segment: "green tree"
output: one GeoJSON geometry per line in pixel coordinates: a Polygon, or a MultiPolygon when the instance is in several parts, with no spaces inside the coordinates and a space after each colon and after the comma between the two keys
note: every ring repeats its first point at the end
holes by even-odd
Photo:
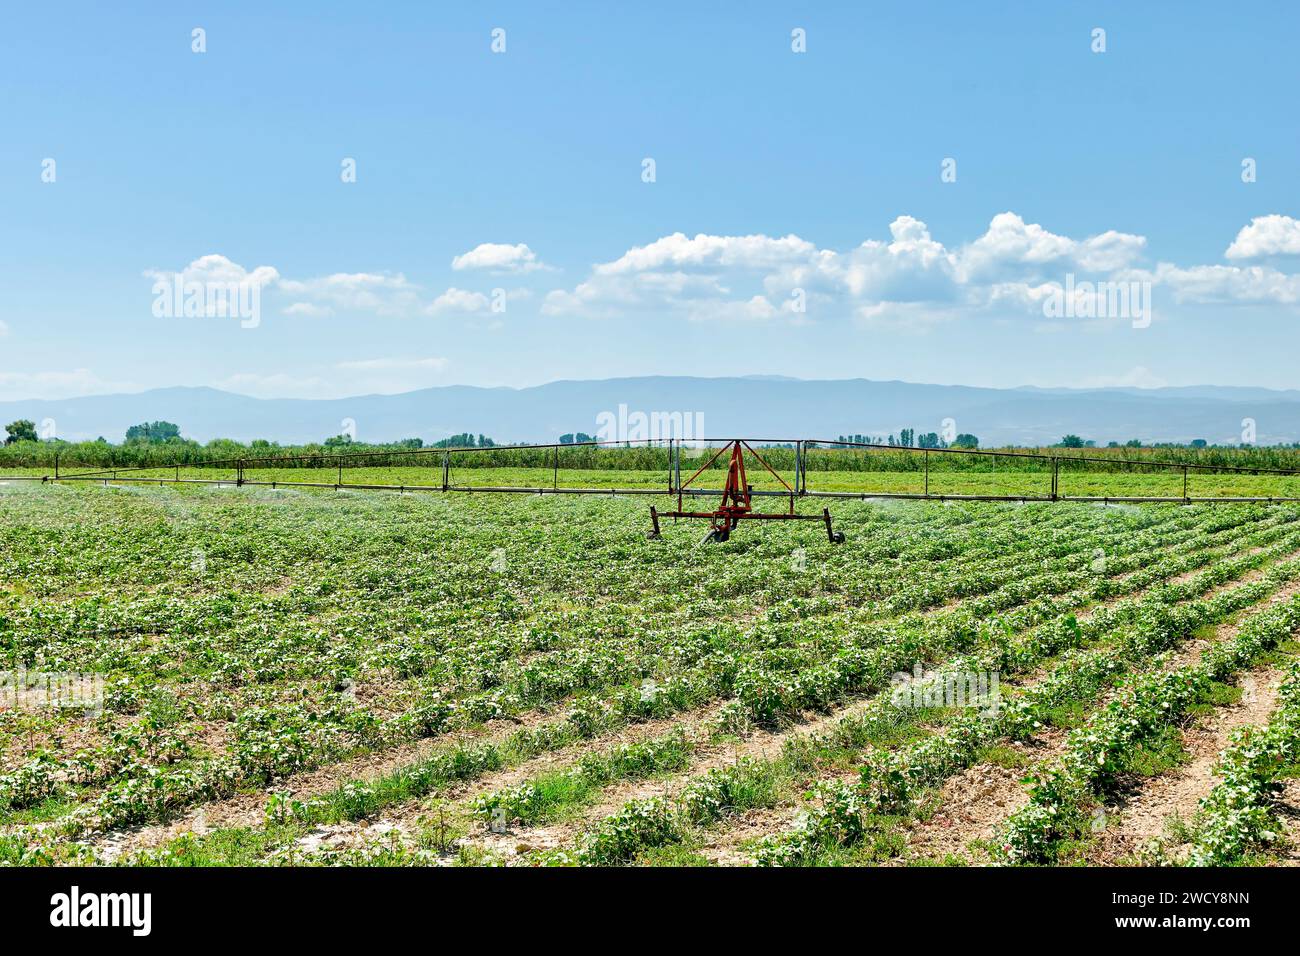
{"type": "Polygon", "coordinates": [[[127,444],[158,444],[180,440],[180,429],[178,425],[163,420],[130,426],[127,431],[125,438],[127,444]]]}
{"type": "Polygon", "coordinates": [[[460,433],[432,443],[430,447],[439,448],[454,448],[495,447],[495,441],[482,435],[475,436],[471,433],[460,433]]]}
{"type": "Polygon", "coordinates": [[[38,441],[38,435],[33,421],[19,419],[6,426],[7,437],[4,444],[9,445],[21,441],[38,441]]]}
{"type": "Polygon", "coordinates": [[[1066,434],[1059,444],[1059,447],[1072,448],[1081,448],[1085,447],[1084,440],[1079,436],[1072,434],[1066,434]]]}
{"type": "Polygon", "coordinates": [[[979,441],[978,437],[968,433],[957,434],[950,447],[956,448],[969,449],[975,449],[979,447],[979,441]]]}

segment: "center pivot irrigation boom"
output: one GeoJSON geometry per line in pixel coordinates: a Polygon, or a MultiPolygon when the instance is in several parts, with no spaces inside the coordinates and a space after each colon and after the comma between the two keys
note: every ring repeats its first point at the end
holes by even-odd
{"type": "Polygon", "coordinates": [[[795,490],[745,441],[737,439],[723,445],[699,469],[677,488],[678,497],[677,510],[661,513],[652,505],[650,509],[653,530],[648,534],[651,539],[661,538],[659,517],[710,519],[710,530],[701,542],[725,542],[741,520],[811,520],[824,522],[829,541],[836,544],[845,542],[844,534],[833,530],[829,509],[823,509],[821,515],[797,514],[794,509],[795,490]],[[729,448],[730,464],[719,507],[713,511],[682,511],[682,493],[729,448]],[[789,507],[787,512],[757,512],[753,510],[751,495],[754,489],[747,483],[744,456],[747,450],[784,488],[789,495],[789,507]]]}

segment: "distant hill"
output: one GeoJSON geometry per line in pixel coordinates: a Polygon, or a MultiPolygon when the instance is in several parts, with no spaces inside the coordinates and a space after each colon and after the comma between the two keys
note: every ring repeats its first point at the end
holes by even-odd
{"type": "Polygon", "coordinates": [[[343,431],[345,419],[354,421],[358,440],[379,442],[417,436],[429,441],[465,431],[487,435],[500,442],[553,441],[566,432],[596,433],[598,414],[619,410],[703,413],[706,437],[815,438],[833,439],[842,434],[896,434],[903,428],[941,432],[943,419],[952,418],[958,431],[976,434],[984,445],[1050,444],[1070,432],[1103,444],[1111,440],[1239,442],[1244,417],[1255,420],[1258,444],[1300,441],[1300,391],[1208,386],[1154,389],[999,389],[861,380],[813,381],[767,376],[712,378],[658,376],[587,381],[559,381],[531,388],[444,386],[391,395],[367,395],[335,400],[259,399],[204,387],[179,387],[81,398],[0,402],[0,425],[18,418],[54,420],[57,436],[74,441],[102,436],[119,442],[130,424],[161,419],[180,424],[184,435],[203,441],[219,437],[247,440],[264,438],[285,443],[315,442],[343,431]]]}

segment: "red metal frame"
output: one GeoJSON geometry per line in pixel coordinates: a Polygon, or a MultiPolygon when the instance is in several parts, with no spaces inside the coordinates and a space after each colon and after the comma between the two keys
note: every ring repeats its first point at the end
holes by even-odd
{"type": "Polygon", "coordinates": [[[722,446],[684,482],[678,486],[678,510],[660,513],[653,505],[650,510],[652,521],[651,539],[661,536],[659,517],[709,519],[711,529],[706,539],[720,542],[728,540],[740,520],[819,520],[824,522],[829,540],[833,543],[844,543],[844,533],[834,531],[829,510],[824,508],[821,515],[801,515],[794,511],[794,500],[797,493],[745,440],[736,439],[722,446]],[[683,511],[683,490],[712,465],[727,449],[731,449],[727,476],[719,506],[713,511],[683,511]],[[788,511],[781,513],[754,511],[751,496],[752,488],[748,483],[744,460],[746,450],[783,486],[789,497],[788,511]]]}

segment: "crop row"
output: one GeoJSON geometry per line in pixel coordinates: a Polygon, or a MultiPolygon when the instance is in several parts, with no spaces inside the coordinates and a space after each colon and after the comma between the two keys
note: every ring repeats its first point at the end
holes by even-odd
{"type": "MultiPolygon", "coordinates": [[[[469,767],[493,769],[539,752],[545,742],[560,746],[602,729],[609,731],[635,714],[607,711],[603,716],[582,722],[576,735],[572,726],[580,712],[571,713],[558,728],[541,727],[516,734],[505,745],[471,744],[455,748],[456,759],[443,754],[369,784],[347,785],[306,807],[298,806],[297,817],[319,823],[358,817],[388,803],[429,792],[432,787],[466,777],[459,771],[469,767]]],[[[573,802],[593,788],[592,774],[580,767],[574,779],[562,771],[523,784],[508,791],[486,796],[479,806],[483,815],[496,820],[504,812],[506,822],[536,822],[553,804],[573,802]]],[[[1260,528],[1223,548],[1185,551],[1151,565],[1125,583],[1133,588],[1193,570],[1247,546],[1282,537],[1287,528],[1260,528]]],[[[1210,578],[1215,582],[1255,566],[1280,553],[1288,553],[1300,545],[1300,539],[1292,528],[1289,537],[1264,554],[1222,563],[1210,578]]],[[[748,722],[745,713],[737,714],[735,701],[717,715],[717,733],[724,734],[748,722]]],[[[1015,652],[1003,651],[1006,656],[1023,660],[1050,647],[1052,638],[1037,634],[1015,652]]],[[[685,743],[675,731],[662,742],[666,752],[678,753],[685,743]]],[[[1095,583],[1094,592],[1109,593],[1116,583],[1104,578],[1095,583]]],[[[691,740],[690,747],[702,746],[710,740],[709,733],[691,740]]],[[[1004,635],[1012,630],[1009,623],[1006,631],[993,630],[1003,648],[1004,635]]],[[[1027,615],[1016,621],[1021,627],[1034,619],[1027,615]]],[[[726,695],[727,688],[717,688],[712,699],[726,695]]],[[[1052,607],[1052,613],[1065,614],[1069,608],[1052,607]]],[[[610,758],[616,765],[624,762],[617,753],[610,758]]],[[[1043,602],[1038,603],[1040,614],[1048,615],[1043,602]]],[[[661,744],[653,742],[646,745],[652,751],[661,744]]],[[[944,633],[944,625],[938,624],[936,634],[944,633]]]]}
{"type": "MultiPolygon", "coordinates": [[[[157,818],[195,798],[227,792],[246,781],[265,780],[299,767],[311,766],[325,756],[346,751],[356,739],[370,732],[372,741],[382,742],[386,737],[374,733],[377,721],[364,712],[297,704],[275,708],[254,706],[240,709],[234,718],[232,759],[224,761],[196,757],[183,733],[152,726],[152,715],[147,713],[142,724],[116,730],[99,754],[79,754],[65,760],[41,753],[0,782],[10,807],[30,806],[75,783],[84,786],[112,778],[111,788],[89,807],[80,807],[73,815],[75,825],[111,826],[157,818]]],[[[640,693],[633,692],[634,701],[629,716],[644,716],[647,709],[640,693]]],[[[600,685],[600,678],[570,680],[566,689],[600,685]]],[[[470,712],[465,724],[499,714],[490,709],[470,712]]],[[[419,732],[444,730],[449,722],[444,719],[435,729],[421,724],[419,732]]],[[[579,711],[573,723],[580,725],[583,717],[579,711]]],[[[110,693],[110,705],[121,690],[110,693]]]]}
{"type": "Polygon", "coordinates": [[[1042,863],[1054,860],[1063,841],[1076,838],[1087,830],[1087,810],[1092,802],[1112,789],[1133,748],[1175,722],[1217,682],[1223,682],[1262,653],[1288,638],[1300,624],[1300,596],[1252,614],[1233,638],[1210,647],[1196,664],[1172,671],[1137,677],[1123,689],[1119,696],[1069,736],[1065,754],[1058,765],[1035,772],[1030,787],[1030,804],[1011,817],[1002,845],[1002,857],[1009,863],[1042,863]]]}
{"type": "MultiPolygon", "coordinates": [[[[109,711],[140,714],[134,723],[112,729],[101,748],[71,756],[40,752],[4,780],[14,809],[52,799],[83,800],[64,821],[74,832],[163,818],[195,800],[222,795],[360,750],[382,748],[396,740],[476,727],[486,720],[573,698],[564,720],[518,736],[515,756],[595,734],[620,723],[665,715],[727,697],[741,702],[728,711],[738,719],[788,720],[813,696],[825,706],[857,691],[852,671],[841,666],[857,648],[869,653],[876,641],[897,639],[896,652],[911,660],[916,648],[945,653],[979,639],[981,628],[961,617],[963,606],[894,624],[837,620],[835,613],[761,622],[748,630],[706,623],[682,633],[647,613],[630,614],[601,632],[569,626],[575,618],[546,617],[530,623],[520,609],[501,602],[460,610],[459,622],[421,642],[421,653],[465,662],[435,689],[420,667],[412,667],[421,696],[391,716],[333,694],[300,701],[264,700],[254,692],[227,703],[226,753],[211,757],[192,729],[169,718],[147,687],[135,688],[135,681],[169,671],[165,659],[178,647],[187,661],[228,658],[242,671],[235,645],[209,638],[221,598],[186,613],[185,640],[130,658],[133,684],[110,684],[109,711]],[[807,672],[805,681],[769,715],[739,699],[737,678],[774,673],[780,680],[807,672]],[[522,646],[494,635],[518,630],[537,636],[522,646]],[[507,662],[494,677],[482,663],[483,657],[507,662]],[[88,796],[87,788],[106,785],[107,791],[88,796]],[[510,658],[525,657],[517,671],[510,658]]],[[[1110,587],[1066,548],[1110,540],[1109,522],[1131,530],[1135,523],[1100,511],[1086,516],[1103,527],[1068,539],[1069,527],[1026,536],[1023,587],[1003,587],[970,614],[1017,606],[1042,591],[1110,587]],[[1038,573],[1044,553],[1062,553],[1079,570],[1038,573]]],[[[257,625],[251,618],[239,639],[271,682],[291,682],[297,674],[285,662],[292,657],[317,658],[325,676],[337,675],[331,623],[321,627],[321,642],[306,633],[291,636],[297,644],[280,643],[272,617],[257,625]]],[[[1163,540],[1194,547],[1196,527],[1230,526],[1265,510],[1233,510],[1218,512],[1160,511],[1169,526],[1136,538],[1131,550],[1106,557],[1105,575],[1118,574],[1163,540]]],[[[73,623],[133,624],[144,647],[150,634],[174,631],[174,605],[146,599],[122,617],[103,603],[73,623]],[[136,615],[141,606],[159,609],[158,618],[142,623],[136,615]]],[[[63,632],[70,619],[55,613],[50,627],[25,629],[25,635],[63,632]]],[[[373,579],[372,593],[399,595],[403,581],[373,579]]],[[[915,546],[922,550],[933,535],[918,523],[915,546]]],[[[451,774],[487,762],[450,760],[451,774]]],[[[229,684],[255,691],[262,682],[240,677],[229,684]]],[[[450,619],[459,609],[450,604],[437,609],[438,619],[450,619]]],[[[364,634],[369,619],[350,619],[346,625],[364,634]]],[[[307,602],[324,610],[320,595],[307,602]]]]}
{"type": "MultiPolygon", "coordinates": [[[[578,779],[559,779],[567,774],[562,770],[543,779],[526,782],[511,790],[486,796],[480,804],[482,815],[495,819],[499,813],[505,812],[507,822],[536,822],[552,804],[571,802],[591,790],[590,774],[579,768],[578,779]]],[[[1139,580],[1132,581],[1133,586],[1183,573],[1244,546],[1245,538],[1223,549],[1202,553],[1195,551],[1184,553],[1149,566],[1139,580]]],[[[333,820],[356,810],[340,812],[340,804],[356,805],[345,793],[337,793],[323,802],[332,808],[327,812],[313,816],[318,820],[333,820]]],[[[378,784],[379,789],[407,797],[427,790],[421,785],[412,786],[406,778],[378,784]]],[[[734,704],[718,715],[718,733],[725,733],[735,728],[738,722],[734,704]]],[[[1224,564],[1216,576],[1251,566],[1269,557],[1265,555],[1242,562],[1224,564]]],[[[1277,532],[1261,530],[1245,537],[1257,541],[1272,536],[1277,532]]],[[[1113,582],[1103,579],[1095,584],[1095,591],[1109,591],[1113,582]]],[[[672,751],[680,750],[682,743],[675,733],[669,736],[672,751]]],[[[702,746],[711,738],[706,734],[693,742],[692,746],[702,746]]],[[[1282,550],[1293,550],[1300,540],[1296,539],[1286,543],[1282,550]]],[[[430,779],[446,780],[439,772],[430,779]]],[[[368,801],[361,805],[370,810],[374,804],[368,801]]],[[[567,741],[573,739],[565,734],[560,739],[567,741]]],[[[421,784],[428,778],[421,774],[421,784]]],[[[1057,613],[1067,613],[1057,607],[1057,613]]],[[[745,723],[743,713],[739,723],[745,723]]],[[[500,761],[492,761],[495,767],[500,761]]]]}
{"type": "Polygon", "coordinates": [[[758,851],[757,862],[770,865],[787,865],[807,861],[828,847],[844,845],[867,831],[865,820],[846,821],[845,813],[912,813],[926,790],[979,759],[982,749],[1002,738],[1023,737],[1047,723],[1051,711],[1065,701],[1088,700],[1127,669],[1152,665],[1154,655],[1173,646],[1198,628],[1251,605],[1300,574],[1300,560],[1278,566],[1259,581],[1238,586],[1209,598],[1178,603],[1190,591],[1213,587],[1243,571],[1219,565],[1183,588],[1167,588],[1140,605],[1104,609],[1079,628],[1059,628],[1041,635],[1044,643],[1025,642],[1017,653],[998,654],[1013,673],[1050,654],[1066,652],[1047,677],[1006,702],[995,714],[977,713],[960,715],[940,734],[929,736],[905,748],[872,751],[865,761],[856,784],[831,784],[819,793],[821,804],[807,814],[796,829],[769,841],[758,851]],[[1107,647],[1091,653],[1069,653],[1075,648],[1105,635],[1107,647]]]}
{"type": "Polygon", "coordinates": [[[1188,861],[1191,865],[1218,866],[1240,863],[1251,850],[1277,843],[1286,830],[1278,814],[1275,799],[1300,760],[1300,662],[1292,661],[1280,685],[1278,708],[1265,727],[1244,727],[1235,732],[1228,746],[1220,756],[1216,771],[1221,780],[1201,802],[1194,830],[1193,846],[1188,861]]]}
{"type": "MultiPolygon", "coordinates": [[[[1110,633],[1121,620],[1136,619],[1124,653],[1112,653],[1093,664],[1086,657],[1068,658],[1034,695],[1015,701],[997,717],[957,718],[958,728],[939,745],[922,745],[914,750],[878,750],[881,762],[903,753],[892,766],[882,762],[864,771],[861,786],[824,791],[822,808],[796,833],[774,841],[761,857],[764,862],[800,861],[831,835],[841,842],[867,830],[865,820],[846,827],[845,814],[851,808],[858,814],[898,809],[919,780],[908,775],[928,763],[935,778],[950,772],[988,740],[1020,732],[1063,697],[1078,695],[1087,683],[1098,684],[1187,631],[1157,627],[1161,604],[1215,587],[1272,556],[1258,555],[1227,566],[1223,564],[1183,587],[1169,589],[1149,607],[1103,609],[1083,626],[1061,627],[1022,642],[1016,653],[999,655],[1027,666],[1034,658],[1057,652],[1067,635],[1077,641],[1110,633]]],[[[781,776],[768,761],[742,761],[739,766],[714,771],[684,789],[675,804],[663,799],[633,802],[583,837],[576,853],[545,856],[548,862],[613,862],[623,854],[670,842],[699,820],[699,790],[716,792],[711,802],[719,816],[750,804],[733,802],[733,792],[770,795],[774,779],[781,776]]],[[[485,797],[477,806],[486,816],[532,822],[558,794],[535,782],[485,797]]],[[[844,747],[845,741],[882,731],[896,735],[901,716],[887,698],[881,698],[871,712],[854,715],[830,737],[832,750],[844,747]]],[[[1207,603],[1203,614],[1220,616],[1257,600],[1268,587],[1276,587],[1281,570],[1266,584],[1245,586],[1207,603]]],[[[807,754],[796,750],[797,760],[807,761],[807,754]]],[[[1300,561],[1289,572],[1300,574],[1300,561]]]]}

